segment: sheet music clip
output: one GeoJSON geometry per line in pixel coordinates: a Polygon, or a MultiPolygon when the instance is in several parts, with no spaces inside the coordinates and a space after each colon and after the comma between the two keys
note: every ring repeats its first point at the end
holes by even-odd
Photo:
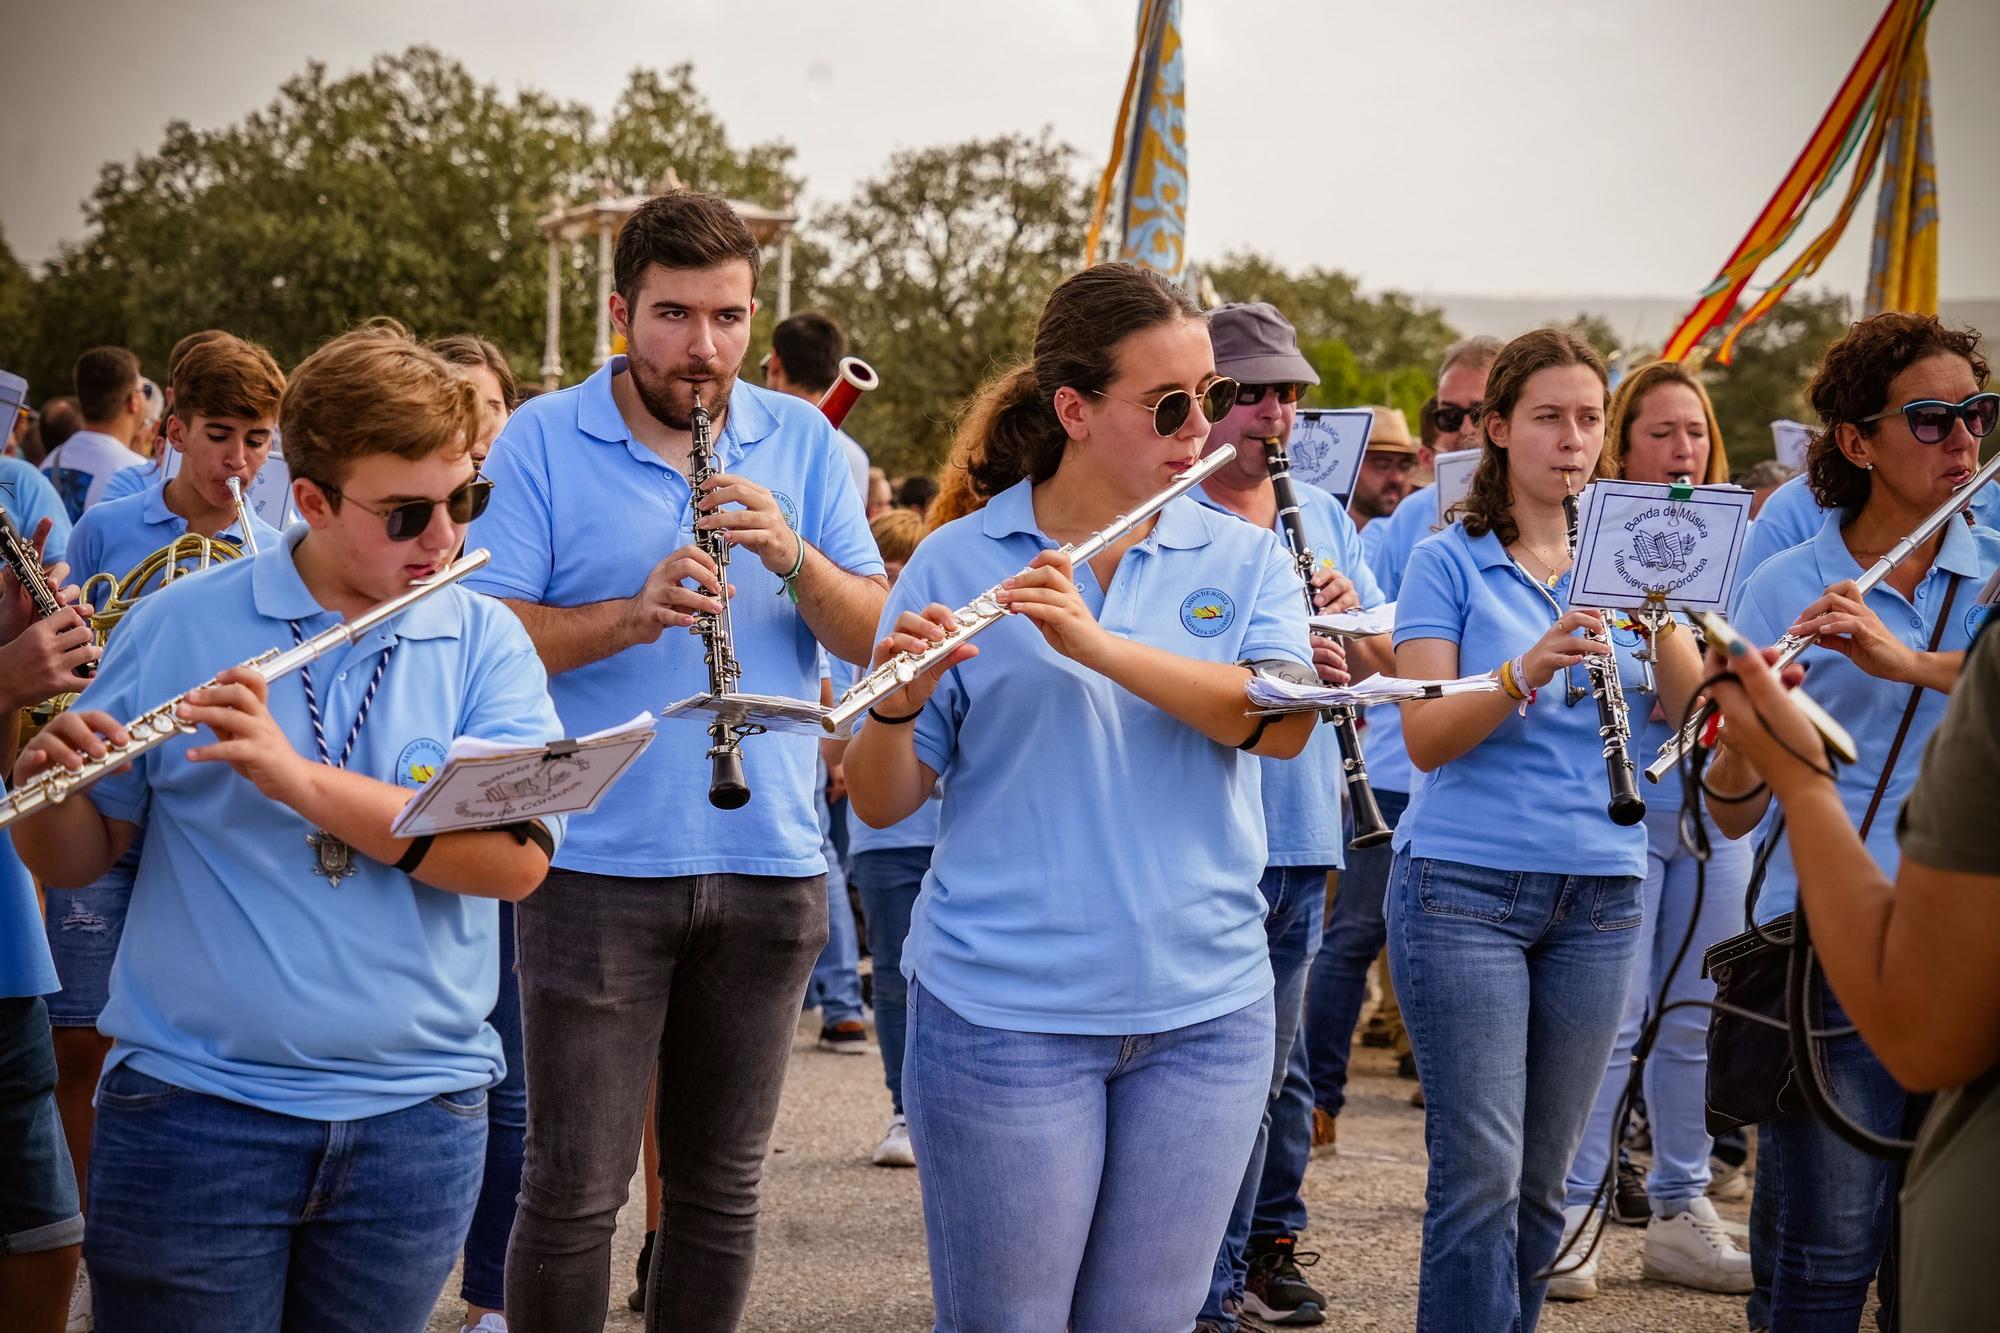
{"type": "Polygon", "coordinates": [[[544,763],[576,754],[580,744],[573,738],[563,738],[549,743],[540,761],[544,763]]]}
{"type": "Polygon", "coordinates": [[[677,701],[660,712],[662,718],[684,718],[696,715],[718,718],[742,735],[755,735],[766,731],[826,738],[829,734],[821,721],[829,710],[816,702],[777,696],[737,693],[720,696],[702,693],[677,701]]]}
{"type": "Polygon", "coordinates": [[[1684,502],[1693,499],[1693,484],[1685,479],[1670,483],[1668,495],[1669,500],[1673,502],[1684,502]]]}
{"type": "Polygon", "coordinates": [[[1440,686],[1433,685],[1424,687],[1421,697],[1426,700],[1436,700],[1445,697],[1440,686]]]}

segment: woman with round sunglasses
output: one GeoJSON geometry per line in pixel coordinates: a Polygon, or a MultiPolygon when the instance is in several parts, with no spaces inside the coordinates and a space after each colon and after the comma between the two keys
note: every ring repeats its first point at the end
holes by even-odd
{"type": "MultiPolygon", "coordinates": [[[[1858,323],[1827,350],[1806,393],[1822,424],[1807,456],[1809,485],[1829,516],[1811,542],[1773,556],[1740,587],[1733,620],[1748,641],[1767,644],[1790,632],[1819,639],[1801,659],[1811,695],[1853,734],[1861,759],[1836,774],[1840,798],[1882,872],[1893,879],[1898,866],[1897,813],[1914,786],[1927,740],[1943,716],[1970,640],[1990,608],[1980,605],[1981,590],[2000,566],[2000,533],[1954,520],[1863,597],[1854,580],[1969,479],[1979,463],[1977,433],[1995,421],[1977,333],[1947,329],[1934,317],[1887,312],[1858,323]]],[[[1901,1168],[1850,1145],[1808,1111],[1760,1125],[1751,1245],[1758,1290],[1752,1294],[1751,1324],[1852,1330],[1859,1323],[1870,1284],[1881,1276],[1886,1328],[1894,1325],[1893,1221],[1901,1168]]],[[[1879,1136],[1907,1137],[1923,1110],[1852,1032],[1815,1043],[1833,1098],[1849,1117],[1879,1136]]],[[[1750,766],[1729,750],[1726,729],[1707,783],[1712,793],[1749,793],[1740,800],[1709,800],[1710,812],[1725,834],[1774,840],[1769,798],[1750,766]]],[[[1752,918],[1765,926],[1795,909],[1798,879],[1787,840],[1778,837],[1752,900],[1752,918]]],[[[1817,1029],[1846,1027],[1840,1004],[1821,984],[1812,1021],[1817,1029]]]]}
{"type": "Polygon", "coordinates": [[[1106,263],[1071,277],[1052,292],[1037,327],[1032,360],[986,384],[962,419],[950,467],[973,510],[933,531],[915,551],[890,596],[873,662],[930,644],[952,623],[951,608],[992,587],[1012,614],[876,707],[847,752],[850,803],[861,821],[883,828],[915,812],[942,780],[937,838],[902,956],[908,983],[904,1099],[923,1197],[938,1329],[1182,1332],[1195,1320],[1264,1109],[1273,1054],[1273,987],[1259,886],[1266,855],[1256,756],[1292,757],[1306,744],[1315,716],[1246,717],[1248,663],[1309,674],[1311,653],[1297,578],[1275,535],[1181,497],[1090,562],[1073,568],[1056,547],[1081,540],[1161,490],[1198,458],[1212,421],[1235,402],[1236,384],[1218,375],[1205,321],[1180,288],[1136,266],[1106,263]]]}

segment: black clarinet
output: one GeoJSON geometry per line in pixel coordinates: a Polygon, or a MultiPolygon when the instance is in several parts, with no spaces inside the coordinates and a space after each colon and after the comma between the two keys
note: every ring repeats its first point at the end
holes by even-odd
{"type": "MultiPolygon", "coordinates": [[[[32,543],[16,527],[4,506],[0,504],[0,556],[27,591],[38,619],[45,619],[60,613],[64,605],[57,591],[49,582],[39,555],[32,543]]],[[[94,675],[95,663],[85,663],[76,669],[75,675],[86,678],[94,675]]]]}
{"type": "MultiPolygon", "coordinates": [[[[1385,822],[1370,783],[1352,705],[1326,708],[1321,716],[1335,728],[1354,827],[1350,850],[1376,846],[1391,838],[1394,832],[1385,822]]],[[[1284,440],[1275,438],[1265,441],[1266,459],[1282,529],[1301,578],[1309,616],[1318,614],[1312,583],[1316,559],[1309,545],[1291,479],[1289,457],[1284,440]]]]}
{"type": "MultiPolygon", "coordinates": [[[[718,700],[737,691],[741,673],[733,648],[728,591],[729,548],[724,530],[695,528],[695,544],[710,557],[715,567],[722,610],[717,613],[696,614],[694,628],[704,641],[709,693],[718,700]]],[[[743,768],[740,733],[736,725],[719,715],[709,726],[712,773],[709,801],[719,809],[737,809],[748,803],[751,794],[743,768]]],[[[712,420],[696,392],[691,415],[691,452],[690,465],[691,507],[700,499],[704,483],[715,474],[715,456],[712,440],[712,420]]]]}
{"type": "MultiPolygon", "coordinates": [[[[1630,752],[1630,719],[1614,649],[1613,653],[1586,657],[1585,664],[1598,711],[1609,792],[1608,813],[1613,823],[1623,826],[1634,825],[1644,818],[1646,805],[1636,786],[1636,768],[1630,752]]],[[[1563,498],[1568,544],[1574,561],[1577,544],[1580,502],[1578,495],[1568,494],[1563,498]]],[[[1608,629],[1602,638],[1589,634],[1595,641],[1610,644],[1608,629]]]]}

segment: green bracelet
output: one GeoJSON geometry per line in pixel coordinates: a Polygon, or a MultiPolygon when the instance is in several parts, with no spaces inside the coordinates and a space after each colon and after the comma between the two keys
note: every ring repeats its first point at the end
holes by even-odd
{"type": "Polygon", "coordinates": [[[803,568],[805,562],[807,545],[803,538],[793,529],[798,548],[796,561],[790,572],[781,576],[782,590],[792,604],[796,605],[798,601],[796,582],[803,568]]]}

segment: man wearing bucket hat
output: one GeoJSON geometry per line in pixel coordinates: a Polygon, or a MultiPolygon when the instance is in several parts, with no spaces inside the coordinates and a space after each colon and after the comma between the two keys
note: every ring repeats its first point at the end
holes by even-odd
{"type": "Polygon", "coordinates": [[[1349,503],[1349,513],[1358,529],[1365,527],[1372,520],[1389,516],[1416,482],[1419,454],[1401,409],[1373,404],[1368,409],[1375,417],[1349,503]]]}
{"type": "MultiPolygon", "coordinates": [[[[1303,1278],[1296,1237],[1306,1221],[1297,1197],[1310,1149],[1311,1101],[1300,1060],[1296,1090],[1288,1078],[1310,962],[1320,936],[1327,873],[1342,864],[1342,762],[1333,728],[1321,726],[1300,756],[1284,763],[1265,763],[1261,778],[1268,851],[1261,887],[1267,903],[1266,927],[1275,982],[1276,1042],[1269,1103],[1220,1251],[1198,1329],[1229,1333],[1241,1310],[1278,1323],[1320,1323],[1326,1298],[1303,1278]]],[[[1289,438],[1299,398],[1319,377],[1300,353],[1292,325],[1269,303],[1228,304],[1209,313],[1209,330],[1218,372],[1240,382],[1236,404],[1212,427],[1207,448],[1235,444],[1239,455],[1194,493],[1199,502],[1282,534],[1265,442],[1289,438]]],[[[1315,604],[1327,611],[1378,605],[1384,600],[1361,556],[1359,534],[1338,498],[1296,478],[1292,484],[1314,565],[1315,604]]],[[[1349,660],[1330,641],[1316,640],[1313,655],[1323,680],[1345,681],[1349,660]]],[[[1352,671],[1364,676],[1383,664],[1372,647],[1355,654],[1352,671]]]]}

